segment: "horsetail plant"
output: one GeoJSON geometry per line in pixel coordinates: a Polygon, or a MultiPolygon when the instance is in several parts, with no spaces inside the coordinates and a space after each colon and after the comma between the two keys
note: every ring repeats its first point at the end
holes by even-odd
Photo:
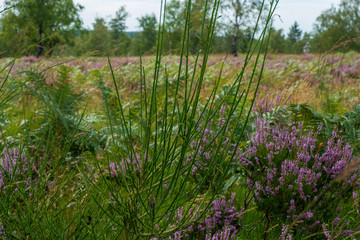
{"type": "MultiPolygon", "coordinates": [[[[138,239],[147,238],[162,239],[196,223],[204,217],[223,188],[235,154],[229,146],[239,146],[244,127],[238,133],[231,129],[239,129],[239,120],[244,117],[246,126],[255,99],[249,100],[251,90],[257,91],[262,75],[266,55],[262,57],[260,53],[266,51],[268,44],[267,34],[271,29],[271,18],[279,1],[272,0],[267,15],[267,20],[258,41],[255,41],[255,33],[259,30],[260,15],[264,10],[265,1],[263,1],[244,64],[232,84],[231,89],[222,101],[215,101],[218,94],[222,68],[206,99],[201,98],[207,67],[207,61],[211,51],[211,45],[218,15],[220,0],[206,1],[204,8],[203,23],[199,37],[200,43],[194,56],[190,56],[191,14],[192,0],[187,0],[186,5],[186,22],[184,27],[178,72],[171,83],[166,67],[161,64],[166,3],[162,2],[158,35],[157,51],[152,81],[146,80],[146,70],[140,58],[140,92],[139,96],[140,112],[140,121],[135,123],[126,118],[124,108],[110,60],[108,60],[117,98],[119,117],[117,118],[112,114],[108,105],[108,92],[102,91],[112,134],[110,142],[117,151],[105,154],[109,164],[107,171],[100,171],[107,188],[106,190],[100,188],[95,181],[88,181],[105,197],[111,197],[111,203],[107,206],[102,204],[94,197],[93,199],[109,218],[111,225],[115,227],[119,237],[126,239],[138,239]],[[196,182],[190,180],[195,167],[204,167],[196,182]],[[213,123],[212,119],[226,109],[226,113],[222,118],[222,124],[213,123]],[[249,63],[253,58],[255,63],[249,76],[245,76],[245,69],[249,68],[249,63]],[[198,163],[211,151],[211,158],[206,165],[198,163]],[[114,142],[118,138],[125,139],[122,148],[114,142]],[[230,101],[230,105],[224,105],[230,98],[230,91],[237,97],[230,101]],[[183,214],[180,219],[176,213],[180,208],[183,214]],[[132,134],[135,127],[141,132],[137,135],[132,134]],[[245,106],[250,101],[250,110],[245,106]],[[202,140],[202,144],[191,144],[202,140]],[[210,19],[206,25],[206,17],[210,19]]],[[[234,220],[239,217],[235,213],[234,220]]]]}

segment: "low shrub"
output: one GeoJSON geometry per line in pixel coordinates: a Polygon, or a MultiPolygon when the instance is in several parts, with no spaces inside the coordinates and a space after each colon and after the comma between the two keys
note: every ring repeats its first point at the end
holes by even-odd
{"type": "MultiPolygon", "coordinates": [[[[201,211],[196,211],[200,209],[190,209],[188,213],[184,212],[184,207],[177,209],[175,213],[174,223],[172,224],[173,228],[179,227],[180,225],[180,230],[175,232],[171,237],[170,235],[168,239],[178,240],[183,239],[195,239],[218,240],[223,240],[234,239],[238,231],[238,226],[240,225],[241,217],[241,212],[237,210],[236,206],[234,204],[235,194],[232,194],[231,199],[227,200],[224,196],[217,200],[214,200],[211,205],[207,215],[197,223],[181,228],[181,224],[185,218],[199,217],[201,211]]],[[[157,226],[159,231],[161,231],[161,227],[157,226]]],[[[156,240],[159,238],[152,238],[152,240],[156,240]]],[[[164,217],[166,221],[170,219],[164,217]]],[[[169,216],[172,213],[168,213],[169,216]]]]}
{"type": "MultiPolygon", "coordinates": [[[[283,223],[286,230],[286,224],[295,224],[301,232],[313,233],[321,230],[322,226],[331,223],[340,216],[339,207],[348,204],[352,197],[357,204],[357,190],[360,185],[357,181],[359,177],[357,170],[360,159],[356,160],[349,145],[344,143],[335,130],[327,143],[317,142],[317,136],[321,130],[321,125],[316,132],[302,130],[302,123],[292,126],[290,130],[286,125],[272,125],[258,117],[255,126],[256,130],[248,147],[243,151],[237,150],[237,156],[246,177],[249,188],[253,191],[258,210],[264,212],[267,219],[273,223],[283,223]]],[[[342,234],[349,229],[341,227],[342,234]]]]}

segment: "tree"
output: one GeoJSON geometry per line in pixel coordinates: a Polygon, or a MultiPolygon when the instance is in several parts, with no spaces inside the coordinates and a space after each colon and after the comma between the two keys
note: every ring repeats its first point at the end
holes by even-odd
{"type": "MultiPolygon", "coordinates": [[[[205,9],[206,4],[206,0],[195,0],[193,1],[192,2],[191,9],[189,26],[190,28],[190,49],[191,53],[195,54],[198,49],[199,45],[202,49],[204,47],[202,43],[206,42],[205,36],[207,36],[207,32],[208,30],[205,26],[202,38],[201,40],[201,32],[203,24],[207,26],[209,22],[208,13],[209,15],[209,6],[212,2],[213,1],[208,1],[208,9],[205,9]],[[205,20],[204,17],[204,13],[205,15],[205,20]]],[[[185,18],[186,9],[186,5],[183,11],[184,16],[185,18]]]]}
{"type": "Polygon", "coordinates": [[[242,30],[242,25],[244,29],[248,29],[252,23],[253,16],[256,16],[259,12],[260,7],[263,1],[260,0],[227,0],[224,2],[223,9],[224,13],[231,13],[223,15],[228,16],[229,26],[228,30],[232,40],[231,49],[231,53],[235,56],[237,56],[238,48],[238,42],[240,38],[240,34],[242,30]]]}
{"type": "Polygon", "coordinates": [[[170,51],[181,48],[182,37],[184,25],[185,24],[184,7],[185,9],[184,4],[178,0],[172,0],[167,4],[166,8],[165,31],[166,31],[164,35],[165,43],[166,41],[164,48],[169,50],[170,51]]]}
{"type": "Polygon", "coordinates": [[[59,34],[54,34],[60,31],[64,34],[74,28],[80,28],[81,22],[78,12],[84,8],[80,5],[75,5],[72,0],[34,0],[30,1],[16,0],[5,0],[5,6],[14,6],[6,13],[1,20],[3,28],[9,30],[15,28],[15,31],[21,31],[26,35],[32,44],[37,44],[38,46],[37,57],[44,55],[44,50],[50,50],[50,54],[55,45],[59,43],[60,39],[59,34]]]}
{"type": "Polygon", "coordinates": [[[88,44],[90,33],[91,31],[87,29],[82,29],[74,39],[73,42],[74,42],[71,46],[67,45],[64,52],[65,55],[76,56],[80,56],[84,54],[89,51],[88,46],[89,46],[89,42],[88,44]]]}
{"type": "Polygon", "coordinates": [[[131,39],[129,35],[124,32],[126,28],[126,27],[125,23],[126,19],[129,15],[124,6],[123,6],[117,10],[114,17],[110,20],[109,26],[111,33],[112,40],[112,44],[114,47],[114,54],[117,55],[123,55],[128,53],[131,42],[131,39]]]}
{"type": "Polygon", "coordinates": [[[278,53],[283,53],[287,52],[288,47],[288,43],[285,38],[285,36],[283,33],[283,29],[278,30],[274,29],[272,29],[270,38],[269,43],[269,49],[271,52],[278,53]]]}
{"type": "Polygon", "coordinates": [[[126,27],[125,22],[128,15],[124,6],[123,6],[115,12],[115,17],[111,19],[109,24],[111,32],[112,32],[113,38],[119,38],[120,35],[125,31],[126,27]]]}
{"type": "MultiPolygon", "coordinates": [[[[189,51],[194,54],[198,49],[198,47],[203,48],[205,47],[206,37],[209,30],[207,27],[210,21],[211,11],[210,13],[211,6],[215,1],[209,0],[207,5],[207,9],[205,8],[206,4],[206,0],[195,0],[189,1],[171,0],[166,8],[166,16],[165,25],[166,31],[168,35],[167,43],[168,45],[165,49],[168,47],[171,50],[176,48],[180,49],[183,37],[183,32],[186,20],[186,13],[189,6],[191,8],[190,17],[190,21],[188,22],[189,32],[189,51]],[[201,32],[203,28],[203,35],[201,40],[201,32]],[[191,6],[188,5],[191,3],[191,6]]],[[[213,39],[217,38],[215,35],[213,39]]]]}
{"type": "Polygon", "coordinates": [[[152,15],[148,15],[142,16],[143,17],[137,19],[139,22],[140,27],[142,28],[141,39],[141,49],[142,53],[145,52],[150,51],[154,46],[156,42],[157,38],[157,22],[155,14],[150,14],[152,15]]]}
{"type": "Polygon", "coordinates": [[[314,29],[314,38],[312,43],[312,47],[319,51],[326,51],[330,49],[341,42],[348,41],[348,44],[344,44],[342,49],[345,50],[351,50],[349,49],[360,51],[360,43],[359,39],[355,39],[360,36],[360,0],[342,0],[338,8],[336,8],[333,6],[329,9],[324,11],[316,20],[316,23],[314,29]]]}
{"type": "Polygon", "coordinates": [[[105,52],[109,50],[111,45],[111,36],[109,31],[103,18],[96,18],[94,23],[93,26],[93,30],[90,32],[89,37],[87,44],[87,49],[91,51],[94,51],[105,52]]]}
{"type": "Polygon", "coordinates": [[[295,21],[293,25],[290,27],[288,35],[288,39],[289,39],[291,43],[294,43],[301,39],[302,34],[302,30],[300,30],[298,23],[295,21]]]}

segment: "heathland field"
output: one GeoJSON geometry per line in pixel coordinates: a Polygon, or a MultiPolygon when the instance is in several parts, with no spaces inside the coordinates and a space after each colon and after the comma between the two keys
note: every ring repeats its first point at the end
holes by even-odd
{"type": "Polygon", "coordinates": [[[360,54],[351,52],[346,54],[302,55],[267,54],[263,65],[243,55],[237,56],[215,55],[183,58],[173,55],[160,58],[154,56],[136,57],[122,57],[45,58],[25,57],[15,60],[1,59],[2,101],[0,125],[2,130],[0,144],[3,149],[0,174],[0,237],[8,239],[42,238],[71,239],[103,238],[131,239],[135,236],[146,239],[232,239],[238,237],[242,239],[291,239],[332,239],[358,235],[360,219],[358,201],[359,186],[360,120],[360,54]]]}
{"type": "MultiPolygon", "coordinates": [[[[147,14],[137,19],[140,31],[126,32],[126,19],[129,15],[124,6],[120,6],[113,17],[95,19],[92,30],[85,28],[79,14],[84,8],[70,0],[6,0],[0,23],[0,239],[112,239],[183,240],[274,239],[358,239],[360,235],[360,107],[359,0],[342,0],[338,8],[333,7],[322,12],[316,20],[313,32],[303,32],[295,20],[287,35],[273,27],[280,15],[275,11],[280,0],[211,0],[161,1],[161,15],[158,20],[154,14],[147,14]]],[[[289,11],[300,1],[292,1],[283,7],[289,11]]],[[[102,6],[111,6],[102,0],[102,6]]],[[[88,7],[90,1],[83,1],[88,7]]]]}

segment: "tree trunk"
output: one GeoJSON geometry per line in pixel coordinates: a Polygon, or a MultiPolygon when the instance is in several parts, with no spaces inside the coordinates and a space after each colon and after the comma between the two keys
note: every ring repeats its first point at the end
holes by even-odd
{"type": "Polygon", "coordinates": [[[234,35],[232,41],[232,53],[236,58],[237,56],[237,37],[238,36],[234,35]]]}
{"type": "Polygon", "coordinates": [[[39,36],[38,51],[37,56],[38,58],[42,56],[44,51],[43,40],[43,31],[41,26],[39,26],[39,36]]]}
{"type": "Polygon", "coordinates": [[[235,57],[239,56],[237,54],[237,43],[239,32],[239,28],[238,19],[236,16],[235,27],[235,32],[233,36],[232,43],[232,53],[235,57]]]}

